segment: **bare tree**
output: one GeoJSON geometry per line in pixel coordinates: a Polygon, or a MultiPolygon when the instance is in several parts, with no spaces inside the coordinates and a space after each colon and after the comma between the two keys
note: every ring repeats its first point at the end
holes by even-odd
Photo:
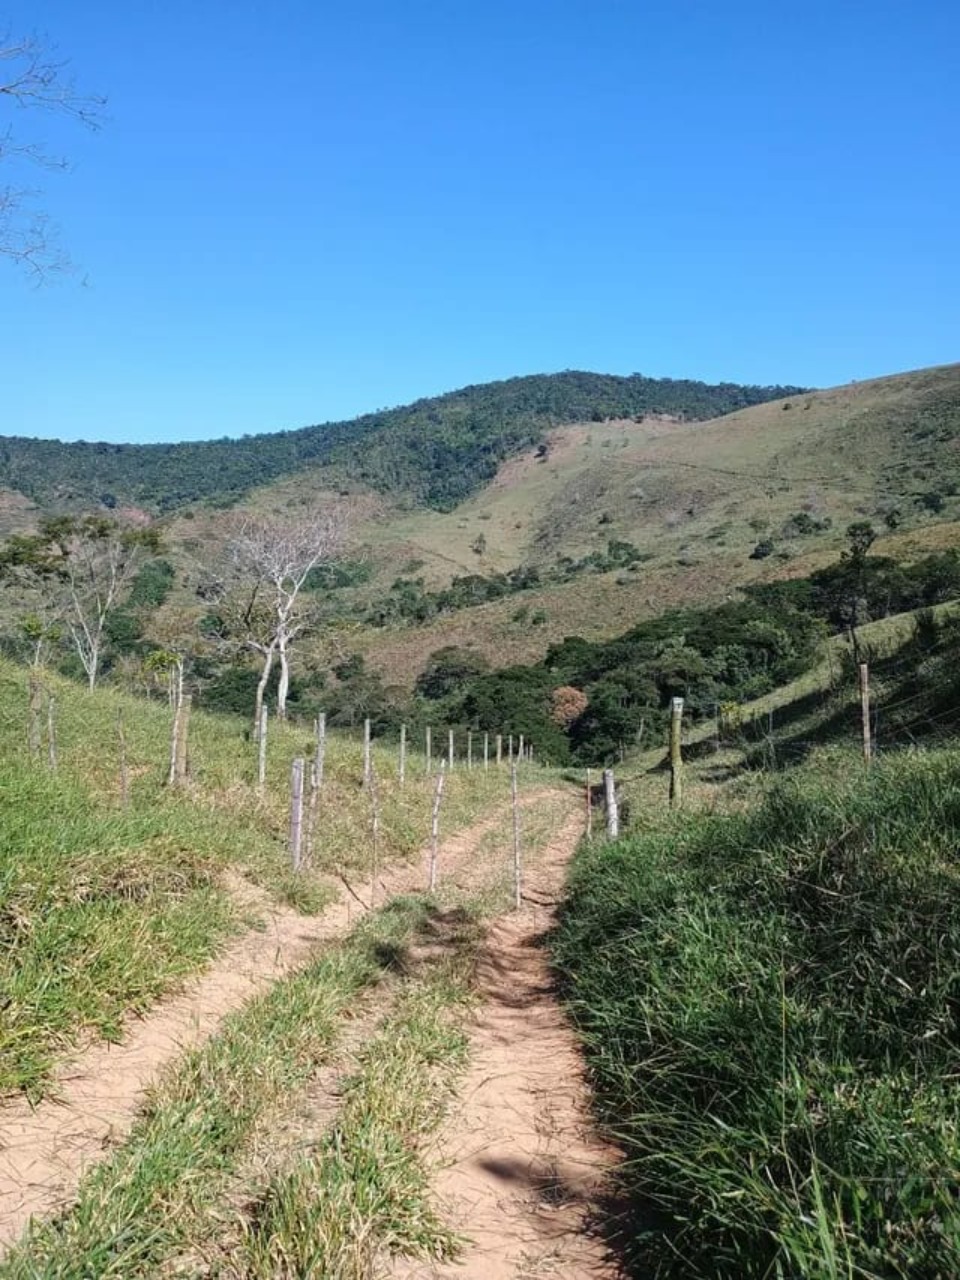
{"type": "Polygon", "coordinates": [[[157,531],[146,527],[125,527],[114,519],[96,515],[57,517],[43,522],[40,535],[56,565],[56,581],[66,628],[92,691],[96,686],[103,654],[107,621],[120,605],[145,555],[160,549],[157,531]]]}
{"type": "MultiPolygon", "coordinates": [[[[64,158],[50,153],[43,145],[25,140],[2,117],[30,109],[66,116],[93,130],[101,124],[104,99],[79,93],[68,73],[68,63],[56,59],[55,50],[33,37],[20,39],[0,34],[0,163],[16,172],[27,166],[61,170],[68,167],[64,158]]],[[[0,184],[0,256],[12,260],[39,278],[48,271],[66,265],[65,259],[57,250],[47,217],[32,206],[37,193],[30,187],[13,182],[0,184]]]]}
{"type": "Polygon", "coordinates": [[[344,525],[343,514],[335,510],[305,517],[249,517],[240,522],[228,544],[228,557],[237,580],[245,584],[245,646],[260,656],[262,664],[255,701],[254,732],[258,730],[265,691],[275,662],[279,663],[280,672],[277,699],[278,716],[284,719],[290,681],[290,657],[292,645],[310,622],[302,602],[302,591],[310,571],[337,552],[343,543],[344,525]]]}

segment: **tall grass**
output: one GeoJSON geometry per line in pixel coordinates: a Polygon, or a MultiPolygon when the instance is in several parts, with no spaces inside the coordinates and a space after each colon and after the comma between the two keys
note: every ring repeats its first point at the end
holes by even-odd
{"type": "Polygon", "coordinates": [[[956,1085],[960,1000],[960,925],[957,841],[960,834],[960,752],[892,757],[865,773],[848,754],[833,753],[777,785],[746,815],[681,819],[668,830],[581,852],[554,945],[571,1010],[584,1036],[601,1116],[625,1150],[624,1187],[634,1211],[631,1260],[639,1275],[696,1277],[950,1277],[960,1274],[960,1093],[956,1085]]]}

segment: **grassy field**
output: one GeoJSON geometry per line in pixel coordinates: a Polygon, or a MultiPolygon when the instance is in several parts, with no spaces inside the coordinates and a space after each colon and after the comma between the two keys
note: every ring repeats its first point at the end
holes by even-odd
{"type": "Polygon", "coordinates": [[[956,921],[960,757],[955,750],[895,754],[866,771],[850,749],[815,756],[807,766],[771,783],[756,775],[710,809],[677,815],[646,809],[637,834],[612,846],[595,843],[580,854],[554,950],[571,1009],[584,1038],[600,1117],[626,1154],[621,1182],[637,1276],[729,1277],[947,1277],[960,1271],[960,1226],[954,1193],[960,1145],[955,1084],[960,933],[956,921]]]}
{"type": "MultiPolygon", "coordinates": [[[[41,1092],[53,1065],[68,1049],[90,1036],[117,1037],[125,1014],[142,1010],[205,964],[230,935],[250,924],[224,884],[227,869],[302,911],[316,911],[343,889],[338,876],[369,877],[372,853],[372,806],[361,786],[362,748],[359,740],[333,733],[328,743],[325,782],[311,864],[294,876],[287,851],[289,772],[292,757],[313,751],[310,730],[289,725],[271,728],[267,786],[262,793],[256,785],[255,751],[240,720],[195,713],[191,721],[189,786],[178,792],[166,786],[171,713],[166,706],[105,691],[91,695],[69,682],[46,678],[55,700],[57,768],[27,752],[27,672],[6,664],[0,667],[0,768],[5,794],[0,810],[0,981],[4,1010],[0,1031],[0,1091],[41,1092]],[[119,717],[124,728],[129,804],[121,804],[119,717]]],[[[406,786],[399,787],[395,746],[374,748],[380,816],[379,863],[408,860],[429,841],[432,788],[423,757],[411,753],[406,786]]],[[[447,780],[442,829],[448,835],[506,796],[505,774],[457,771],[447,780]]]]}
{"type": "MultiPolygon", "coordinates": [[[[437,897],[397,897],[363,919],[346,938],[316,946],[306,964],[227,1017],[211,1040],[170,1064],[153,1088],[132,1133],[83,1178],[75,1205],[53,1219],[37,1221],[0,1263],[0,1277],[140,1277],[198,1274],[251,1279],[321,1274],[335,1280],[367,1280],[382,1273],[391,1255],[424,1259],[453,1257],[460,1246],[431,1197],[433,1141],[465,1063],[475,955],[484,935],[484,916],[506,906],[502,873],[510,843],[510,827],[496,811],[485,820],[460,871],[445,867],[437,897]]],[[[531,772],[522,818],[525,859],[533,864],[556,833],[559,805],[544,793],[544,779],[531,772]]]]}

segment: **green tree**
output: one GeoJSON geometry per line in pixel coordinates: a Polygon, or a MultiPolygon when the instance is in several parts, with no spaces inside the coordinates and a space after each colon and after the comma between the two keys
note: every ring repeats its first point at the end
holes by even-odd
{"type": "Polygon", "coordinates": [[[96,686],[110,626],[145,558],[159,549],[159,535],[150,527],[124,525],[111,517],[87,515],[55,517],[42,522],[39,534],[11,538],[0,554],[0,576],[31,596],[36,603],[28,614],[30,634],[37,639],[36,661],[40,661],[40,645],[62,627],[70,639],[91,690],[96,686]]]}

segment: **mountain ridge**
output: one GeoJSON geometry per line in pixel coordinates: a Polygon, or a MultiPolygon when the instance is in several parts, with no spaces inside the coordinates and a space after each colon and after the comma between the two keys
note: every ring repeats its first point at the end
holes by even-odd
{"type": "Polygon", "coordinates": [[[0,434],[0,484],[42,506],[138,504],[162,514],[202,501],[229,506],[255,488],[308,467],[325,467],[343,482],[408,497],[425,506],[447,511],[494,477],[499,463],[541,440],[549,429],[573,422],[662,413],[700,422],[806,390],[798,387],[746,385],[569,370],[475,384],[396,408],[379,410],[352,419],[239,437],[193,442],[142,444],[47,440],[0,434]]]}

